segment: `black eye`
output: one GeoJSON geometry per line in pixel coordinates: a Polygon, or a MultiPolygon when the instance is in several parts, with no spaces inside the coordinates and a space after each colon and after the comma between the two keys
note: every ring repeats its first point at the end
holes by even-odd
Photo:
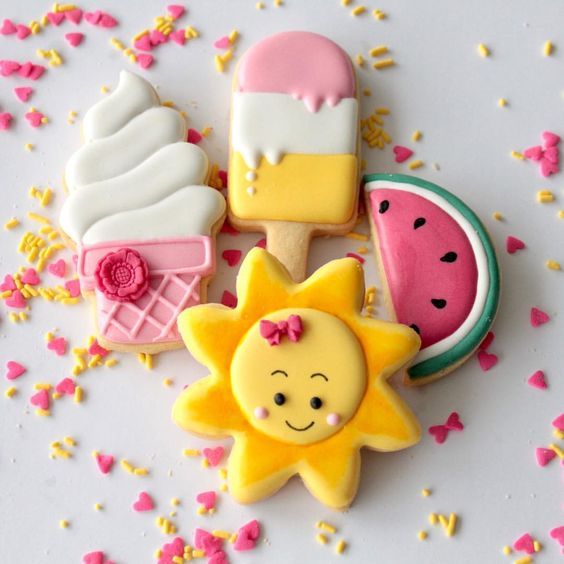
{"type": "Polygon", "coordinates": [[[322,400],[318,397],[315,396],[310,399],[310,405],[313,409],[317,409],[321,408],[322,404],[322,400]]]}
{"type": "Polygon", "coordinates": [[[274,396],[274,400],[275,404],[279,406],[283,405],[286,401],[286,398],[284,394],[282,393],[276,393],[274,396]]]}

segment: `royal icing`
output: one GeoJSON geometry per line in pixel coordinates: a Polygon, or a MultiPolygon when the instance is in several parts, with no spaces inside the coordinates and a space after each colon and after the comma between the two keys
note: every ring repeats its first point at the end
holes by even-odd
{"type": "Polygon", "coordinates": [[[235,309],[216,305],[195,307],[182,313],[178,322],[181,334],[194,357],[210,369],[211,375],[190,385],[174,403],[173,418],[180,426],[195,433],[212,436],[232,435],[235,442],[228,461],[229,490],[236,499],[245,503],[259,500],[275,492],[294,474],[299,474],[312,494],[325,504],[338,508],[346,507],[353,499],[357,489],[361,446],[383,451],[402,449],[416,442],[420,434],[416,420],[385,380],[417,354],[420,341],[416,333],[405,326],[361,316],[364,288],[362,267],[353,258],[329,262],[301,284],[294,284],[281,264],[263,249],[255,248],[246,257],[237,280],[238,305],[235,309]]]}
{"type": "Polygon", "coordinates": [[[408,373],[412,382],[421,383],[464,359],[480,344],[493,322],[499,299],[499,272],[492,244],[481,223],[468,207],[447,191],[423,180],[401,175],[370,175],[365,178],[372,219],[377,235],[379,252],[394,313],[398,321],[410,325],[422,335],[422,349],[408,373]]]}

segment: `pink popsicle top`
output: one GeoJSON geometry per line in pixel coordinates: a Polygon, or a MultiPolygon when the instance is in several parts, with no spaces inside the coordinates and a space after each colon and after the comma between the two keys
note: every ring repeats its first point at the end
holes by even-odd
{"type": "Polygon", "coordinates": [[[324,101],[330,106],[335,106],[344,98],[354,97],[356,85],[354,71],[349,57],[337,44],[325,37],[311,32],[294,31],[279,33],[269,37],[256,44],[245,53],[238,68],[236,90],[240,92],[288,93],[296,99],[303,100],[307,108],[312,112],[318,111],[324,101]]]}

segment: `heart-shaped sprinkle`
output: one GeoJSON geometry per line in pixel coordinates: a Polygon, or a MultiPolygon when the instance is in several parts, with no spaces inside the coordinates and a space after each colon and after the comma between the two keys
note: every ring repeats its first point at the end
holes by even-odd
{"type": "Polygon", "coordinates": [[[101,357],[105,357],[109,352],[109,351],[100,345],[97,341],[98,340],[94,340],[94,341],[90,346],[88,349],[88,353],[93,356],[96,355],[100,355],[101,357]]]}
{"type": "Polygon", "coordinates": [[[87,22],[93,25],[98,25],[99,22],[102,16],[102,12],[100,10],[96,10],[98,11],[84,13],[84,17],[87,22]]]}
{"type": "Polygon", "coordinates": [[[531,326],[535,328],[540,326],[550,321],[550,316],[545,312],[535,307],[532,307],[530,313],[530,320],[531,326]]]}
{"type": "Polygon", "coordinates": [[[544,143],[546,147],[552,147],[558,145],[561,139],[560,138],[557,134],[547,131],[541,133],[544,143]]]}
{"type": "Polygon", "coordinates": [[[90,553],[83,555],[82,560],[83,564],[104,564],[105,557],[103,551],[95,551],[90,553]]]}
{"type": "Polygon", "coordinates": [[[409,159],[414,153],[411,149],[403,146],[397,145],[393,147],[393,151],[395,155],[395,163],[402,163],[409,159]]]}
{"type": "Polygon", "coordinates": [[[28,78],[34,68],[34,66],[31,62],[27,62],[17,68],[18,75],[24,78],[28,78]]]}
{"type": "Polygon", "coordinates": [[[154,57],[153,56],[149,54],[144,54],[142,53],[137,55],[137,61],[140,67],[144,69],[151,67],[154,61],[154,57]]]}
{"type": "Polygon", "coordinates": [[[255,548],[256,542],[260,535],[260,525],[257,520],[253,520],[238,528],[236,540],[233,546],[234,550],[239,551],[251,550],[255,548]]]}
{"type": "Polygon", "coordinates": [[[59,259],[59,260],[55,262],[48,265],[48,271],[52,274],[58,277],[63,278],[66,272],[66,263],[63,259],[59,259]]]}
{"type": "Polygon", "coordinates": [[[108,474],[111,470],[114,464],[115,458],[111,455],[107,455],[96,452],[94,456],[98,467],[102,474],[108,474]]]}
{"type": "Polygon", "coordinates": [[[230,235],[237,236],[240,232],[230,224],[228,220],[226,220],[223,224],[220,231],[222,233],[226,233],[230,235]]]}
{"type": "Polygon", "coordinates": [[[61,23],[65,18],[64,13],[62,12],[50,12],[47,15],[48,22],[55,26],[59,26],[61,23]]]}
{"type": "Polygon", "coordinates": [[[71,297],[76,297],[80,295],[80,284],[79,279],[73,279],[65,282],[65,287],[70,293],[71,297]]]}
{"type": "Polygon", "coordinates": [[[483,351],[479,351],[477,354],[478,361],[481,368],[484,372],[488,371],[496,365],[498,361],[497,355],[483,351]]]}
{"type": "Polygon", "coordinates": [[[243,253],[240,250],[232,249],[222,251],[222,257],[227,263],[231,267],[236,266],[239,262],[243,253]]]}
{"type": "Polygon", "coordinates": [[[180,29],[174,31],[169,34],[169,38],[174,42],[179,45],[183,46],[184,45],[186,41],[186,36],[185,31],[184,29],[180,29]]]}
{"type": "Polygon", "coordinates": [[[39,127],[42,125],[42,121],[44,117],[44,114],[36,110],[32,110],[34,111],[26,112],[25,117],[28,121],[31,126],[35,128],[39,127]]]}
{"type": "Polygon", "coordinates": [[[519,250],[526,248],[525,243],[521,240],[517,238],[512,236],[508,236],[506,240],[506,249],[509,254],[513,254],[519,250]]]}
{"type": "Polygon", "coordinates": [[[564,413],[556,417],[552,422],[552,426],[561,431],[564,431],[564,413]]]}
{"type": "Polygon", "coordinates": [[[260,238],[255,245],[255,247],[266,249],[266,238],[260,238]]]}
{"type": "Polygon", "coordinates": [[[552,163],[557,164],[559,163],[559,151],[557,147],[548,147],[544,152],[542,157],[546,159],[552,163]]]}
{"type": "Polygon", "coordinates": [[[224,454],[225,447],[220,446],[213,448],[204,448],[202,452],[204,456],[212,467],[216,466],[220,463],[222,458],[224,454]]]}
{"type": "Polygon", "coordinates": [[[535,388],[540,389],[547,389],[548,386],[543,371],[539,370],[530,376],[527,380],[528,385],[535,388]]]}
{"type": "Polygon", "coordinates": [[[543,467],[550,463],[556,456],[556,453],[552,449],[542,448],[536,448],[535,453],[537,464],[541,467],[543,467]]]}
{"type": "Polygon", "coordinates": [[[21,65],[17,61],[7,60],[0,60],[0,74],[3,76],[9,76],[15,72],[17,72],[21,69],[21,65]]]}
{"type": "Polygon", "coordinates": [[[167,35],[156,29],[152,29],[149,35],[151,43],[154,46],[168,42],[169,39],[167,35]]]}
{"type": "Polygon", "coordinates": [[[183,6],[179,5],[168,5],[166,9],[172,17],[175,20],[181,17],[185,13],[185,9],[183,6]]]}
{"type": "Polygon", "coordinates": [[[144,51],[150,51],[153,49],[153,45],[151,42],[149,34],[146,34],[142,36],[135,40],[134,45],[135,48],[144,51]]]}
{"type": "MultiPolygon", "coordinates": [[[[226,553],[222,550],[219,551],[215,553],[208,559],[207,564],[228,564],[228,558],[226,553]]],[[[234,547],[235,549],[235,544],[234,547]]]]}
{"type": "Polygon", "coordinates": [[[464,426],[460,419],[458,412],[452,412],[447,419],[445,425],[448,430],[458,431],[462,431],[464,428],[464,426]]]}
{"type": "Polygon", "coordinates": [[[443,425],[436,425],[428,428],[428,432],[434,439],[437,444],[443,444],[446,440],[449,430],[443,425]]]}
{"type": "Polygon", "coordinates": [[[493,332],[489,331],[479,346],[480,351],[481,350],[487,350],[491,345],[493,342],[495,338],[495,336],[493,332]]]}
{"type": "Polygon", "coordinates": [[[65,38],[69,44],[73,47],[77,47],[78,46],[82,43],[84,36],[84,34],[77,32],[73,32],[75,33],[69,33],[65,34],[65,38]]]}
{"type": "Polygon", "coordinates": [[[6,274],[3,281],[0,285],[0,291],[11,291],[16,290],[17,287],[13,278],[11,274],[6,274]]]}
{"type": "Polygon", "coordinates": [[[64,14],[67,20],[76,25],[78,25],[81,21],[83,16],[83,12],[84,11],[79,8],[73,8],[75,9],[67,10],[64,13],[64,14]]]}
{"type": "Polygon", "coordinates": [[[23,102],[27,102],[33,93],[33,88],[29,87],[17,87],[13,89],[16,96],[19,100],[23,102]]]}
{"type": "Polygon", "coordinates": [[[228,307],[233,308],[237,307],[237,303],[238,301],[236,296],[232,293],[226,290],[222,293],[221,302],[221,304],[228,307]]]}
{"type": "Polygon", "coordinates": [[[9,307],[14,308],[18,308],[20,309],[26,307],[26,301],[22,294],[19,290],[15,290],[10,297],[5,300],[5,304],[9,307]]]}
{"type": "Polygon", "coordinates": [[[4,19],[1,27],[0,28],[0,34],[3,35],[11,35],[15,33],[16,33],[16,27],[11,20],[7,19],[4,19]]]}
{"type": "Polygon", "coordinates": [[[541,146],[534,146],[524,150],[523,155],[525,158],[529,160],[538,161],[542,158],[543,154],[543,150],[541,146]]]}
{"type": "Polygon", "coordinates": [[[231,45],[231,43],[228,36],[223,36],[214,42],[214,47],[218,49],[228,49],[231,45]]]}
{"type": "Polygon", "coordinates": [[[16,27],[16,34],[18,38],[18,39],[22,40],[28,37],[31,33],[31,29],[25,25],[19,23],[16,27]]]}
{"type": "Polygon", "coordinates": [[[47,349],[56,352],[57,356],[61,356],[65,354],[67,349],[67,340],[63,337],[58,337],[50,340],[47,344],[47,349]]]}
{"type": "Polygon", "coordinates": [[[32,65],[31,72],[30,72],[28,77],[32,80],[34,81],[38,79],[44,74],[45,70],[46,70],[44,66],[40,65],[32,65]]]}
{"type": "Polygon", "coordinates": [[[35,394],[31,396],[30,401],[32,405],[44,410],[48,410],[50,405],[50,400],[49,393],[46,389],[42,389],[35,394]]]}
{"type": "MultiPolygon", "coordinates": [[[[175,556],[182,557],[184,553],[184,548],[186,544],[184,540],[180,537],[176,537],[171,543],[167,543],[163,545],[162,550],[163,555],[171,558],[175,556]]],[[[168,564],[168,560],[165,562],[168,564]]]]}
{"type": "Polygon", "coordinates": [[[189,128],[187,138],[187,142],[189,143],[198,144],[202,139],[202,135],[196,130],[192,128],[189,128]]]}
{"type": "Polygon", "coordinates": [[[148,493],[143,491],[139,495],[137,500],[133,504],[133,510],[137,512],[145,512],[154,509],[154,503],[152,497],[148,493]]]}
{"type": "Polygon", "coordinates": [[[197,527],[194,532],[194,544],[197,549],[204,550],[206,556],[211,556],[217,552],[221,550],[223,543],[223,539],[215,536],[204,530],[197,527]]]}
{"type": "Polygon", "coordinates": [[[75,392],[76,386],[75,382],[70,378],[66,377],[59,382],[55,387],[56,392],[60,393],[60,394],[72,396],[75,392]]]}
{"type": "Polygon", "coordinates": [[[196,496],[196,501],[204,506],[207,511],[215,507],[216,499],[216,491],[207,491],[200,493],[196,496]]]}
{"type": "Polygon", "coordinates": [[[525,533],[514,542],[513,547],[516,551],[522,551],[532,555],[535,551],[534,546],[534,540],[529,533],[525,533]]]}
{"type": "Polygon", "coordinates": [[[550,537],[556,540],[562,546],[564,546],[564,526],[560,526],[555,528],[550,531],[550,537]]]}
{"type": "Polygon", "coordinates": [[[118,25],[118,21],[115,18],[108,14],[102,12],[100,17],[98,21],[98,25],[104,28],[112,28],[118,25]]]}
{"type": "Polygon", "coordinates": [[[10,380],[14,380],[18,378],[23,375],[26,371],[25,367],[19,363],[15,361],[8,361],[6,364],[6,379],[10,380]]]}
{"type": "Polygon", "coordinates": [[[540,161],[540,172],[541,176],[546,177],[559,172],[559,167],[557,163],[554,163],[543,157],[540,161]]]}

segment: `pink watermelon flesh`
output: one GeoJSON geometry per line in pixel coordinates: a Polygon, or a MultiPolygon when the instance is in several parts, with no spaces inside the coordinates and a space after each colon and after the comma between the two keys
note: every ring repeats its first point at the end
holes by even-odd
{"type": "Polygon", "coordinates": [[[370,192],[372,216],[378,234],[381,257],[393,306],[399,322],[410,326],[420,333],[423,348],[431,346],[452,334],[466,319],[472,308],[476,295],[478,273],[474,253],[466,235],[457,222],[447,212],[425,198],[407,191],[381,188],[370,192]]]}

